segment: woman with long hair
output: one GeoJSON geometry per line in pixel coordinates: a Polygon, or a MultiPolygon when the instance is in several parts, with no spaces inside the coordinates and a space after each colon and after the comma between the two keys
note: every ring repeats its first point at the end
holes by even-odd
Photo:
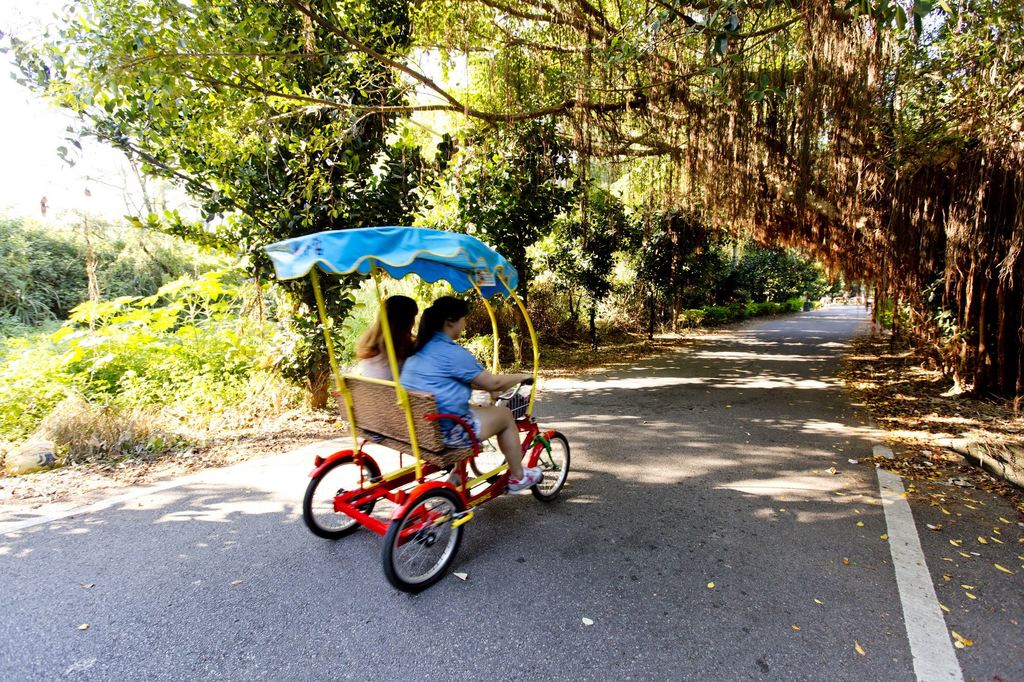
{"type": "MultiPolygon", "coordinates": [[[[534,486],[543,478],[540,467],[523,468],[519,433],[512,413],[507,407],[468,405],[474,388],[494,393],[502,391],[533,377],[529,374],[497,375],[487,371],[471,353],[456,342],[465,329],[469,306],[465,301],[447,296],[438,299],[423,312],[417,333],[416,352],[408,358],[401,372],[400,381],[406,388],[434,394],[438,412],[457,415],[473,427],[478,442],[497,435],[499,446],[508,464],[510,476],[508,491],[515,492],[534,486]]],[[[447,444],[463,448],[471,443],[461,426],[442,419],[440,423],[447,444]]]]}
{"type": "Polygon", "coordinates": [[[411,298],[400,295],[388,297],[376,320],[364,332],[357,341],[355,354],[358,361],[355,373],[368,377],[387,380],[393,379],[385,344],[381,316],[386,314],[400,369],[404,362],[414,351],[414,341],[412,330],[418,310],[416,302],[411,298]]]}

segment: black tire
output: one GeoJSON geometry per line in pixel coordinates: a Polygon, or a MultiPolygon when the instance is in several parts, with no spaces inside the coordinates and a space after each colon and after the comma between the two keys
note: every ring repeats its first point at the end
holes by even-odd
{"type": "MultiPolygon", "coordinates": [[[[312,533],[322,538],[334,540],[347,536],[359,528],[359,523],[354,519],[333,509],[333,500],[338,493],[352,489],[359,484],[359,470],[350,454],[337,460],[314,477],[308,485],[303,502],[303,518],[306,525],[312,533]]],[[[380,478],[380,470],[373,458],[363,455],[363,475],[365,479],[380,478]]],[[[370,514],[375,506],[375,500],[358,507],[365,513],[370,514]]]]}
{"type": "Polygon", "coordinates": [[[413,499],[406,512],[399,518],[392,521],[385,536],[382,556],[384,573],[391,584],[399,590],[415,593],[423,590],[435,583],[443,577],[458,551],[461,542],[463,526],[452,528],[455,515],[463,511],[465,507],[460,497],[453,491],[447,488],[435,488],[413,499]],[[437,516],[445,520],[430,522],[424,519],[424,515],[437,516]],[[406,530],[404,542],[399,542],[406,530]],[[430,551],[438,546],[440,551],[430,551]]]}
{"type": "Polygon", "coordinates": [[[550,453],[547,448],[542,449],[537,465],[541,468],[544,474],[544,479],[530,490],[539,501],[550,502],[557,498],[568,477],[570,466],[570,449],[567,439],[560,432],[555,432],[550,439],[550,453]]]}

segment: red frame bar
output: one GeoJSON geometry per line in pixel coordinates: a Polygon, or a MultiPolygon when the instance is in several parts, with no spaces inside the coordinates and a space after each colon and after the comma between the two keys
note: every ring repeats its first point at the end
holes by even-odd
{"type": "MultiPolygon", "coordinates": [[[[508,471],[498,475],[494,482],[475,495],[467,493],[463,486],[455,486],[446,481],[423,481],[410,492],[397,489],[417,480],[414,470],[392,479],[383,479],[367,487],[351,490],[334,498],[334,511],[345,514],[366,528],[381,535],[385,535],[391,521],[385,522],[361,511],[359,507],[379,499],[388,499],[397,505],[390,520],[401,517],[406,511],[410,500],[431,489],[438,488],[454,489],[468,509],[478,506],[501,494],[507,485],[508,471]]],[[[530,447],[540,433],[538,424],[530,416],[516,421],[518,432],[526,435],[520,439],[524,466],[536,466],[543,443],[537,443],[530,447]]],[[[448,419],[462,426],[470,438],[474,457],[481,453],[480,444],[475,432],[467,422],[457,415],[438,413],[423,416],[430,421],[448,419]]],[[[316,457],[316,467],[310,475],[314,476],[324,467],[337,458],[351,456],[362,472],[362,459],[369,456],[361,450],[354,452],[347,450],[334,453],[327,458],[316,457]]],[[[468,481],[467,472],[469,457],[457,462],[455,469],[464,481],[468,481]]],[[[422,471],[424,477],[444,469],[425,462],[422,471]]],[[[554,432],[547,431],[544,436],[550,437],[554,432]]]]}

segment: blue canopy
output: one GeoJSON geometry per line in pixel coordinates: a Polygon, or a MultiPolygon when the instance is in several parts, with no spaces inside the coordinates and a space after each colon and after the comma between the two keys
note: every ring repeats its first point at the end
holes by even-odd
{"type": "Polygon", "coordinates": [[[489,298],[496,293],[507,293],[499,275],[513,290],[518,284],[518,275],[515,269],[505,258],[471,235],[424,228],[390,226],[327,231],[286,240],[263,247],[274,264],[278,279],[292,279],[304,276],[316,265],[325,273],[338,274],[358,273],[369,274],[374,264],[397,280],[411,273],[430,283],[445,279],[458,293],[472,290],[474,280],[484,296],[489,298]]]}

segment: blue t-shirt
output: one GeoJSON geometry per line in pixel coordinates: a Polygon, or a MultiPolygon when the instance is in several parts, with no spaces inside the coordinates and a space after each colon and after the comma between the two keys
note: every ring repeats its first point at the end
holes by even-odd
{"type": "Polygon", "coordinates": [[[483,365],[468,351],[443,333],[437,332],[431,340],[418,352],[406,359],[400,374],[400,383],[408,389],[434,394],[438,412],[461,416],[469,413],[469,400],[472,394],[471,382],[484,370],[483,365]]]}

